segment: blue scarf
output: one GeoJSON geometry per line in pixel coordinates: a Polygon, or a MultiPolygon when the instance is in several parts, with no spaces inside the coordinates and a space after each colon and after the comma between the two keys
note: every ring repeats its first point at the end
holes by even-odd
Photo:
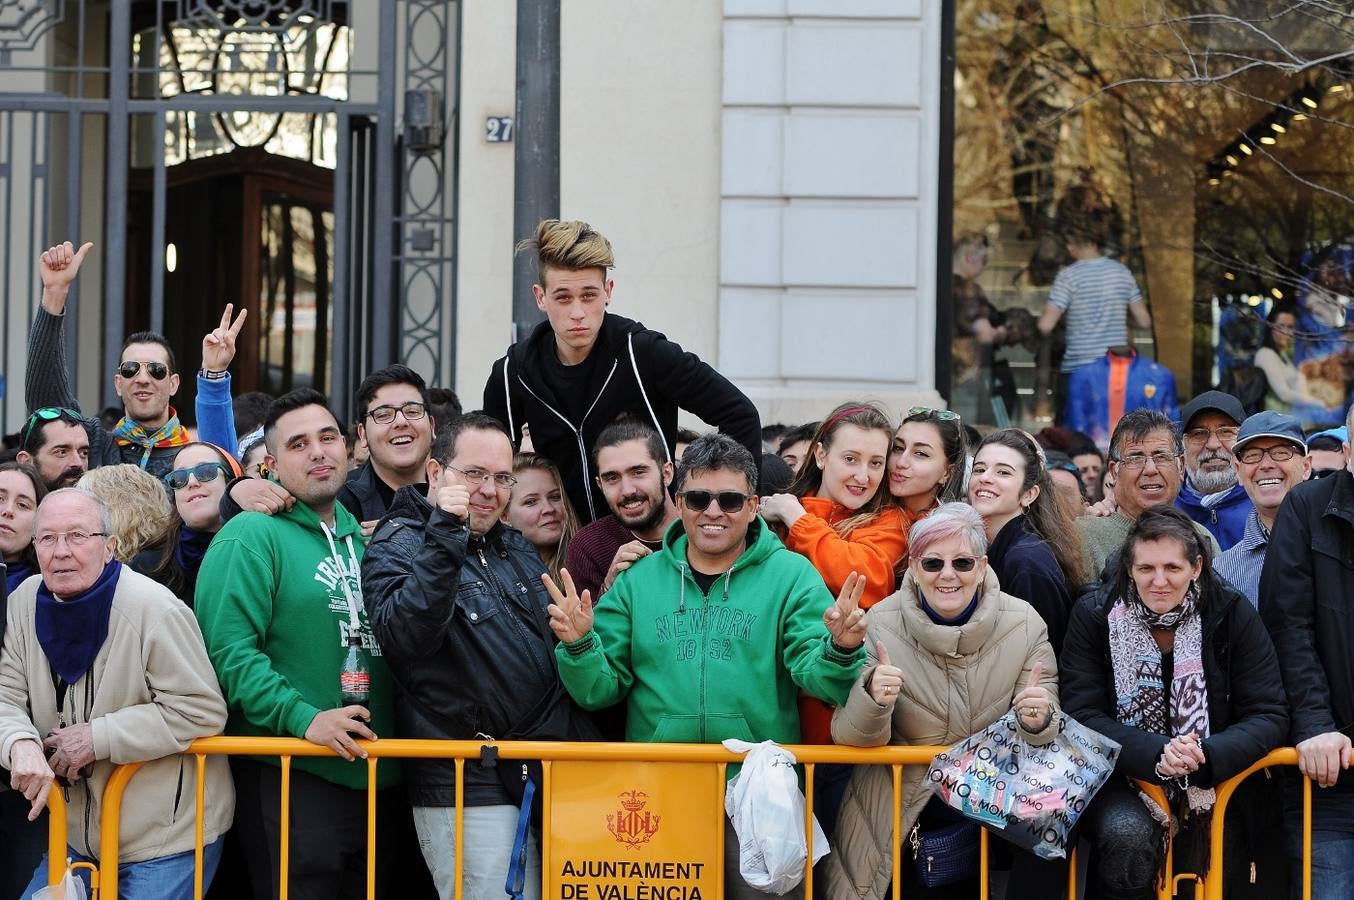
{"type": "Polygon", "coordinates": [[[215,535],[211,532],[198,531],[185,525],[181,529],[175,551],[176,560],[183,571],[191,575],[194,580],[210,543],[215,535]]]}
{"type": "Polygon", "coordinates": [[[20,584],[36,571],[25,559],[21,558],[6,565],[7,594],[13,594],[20,584]]]}
{"type": "Polygon", "coordinates": [[[64,600],[57,600],[44,582],[38,586],[35,622],[38,641],[53,669],[67,684],[74,684],[88,672],[107,637],[112,603],[123,565],[116,558],[107,564],[98,580],[81,595],[64,600]]]}
{"type": "Polygon", "coordinates": [[[925,596],[919,592],[922,610],[932,622],[938,625],[955,627],[966,625],[976,611],[982,590],[979,589],[966,607],[956,617],[947,619],[940,615],[926,600],[925,596]]]}

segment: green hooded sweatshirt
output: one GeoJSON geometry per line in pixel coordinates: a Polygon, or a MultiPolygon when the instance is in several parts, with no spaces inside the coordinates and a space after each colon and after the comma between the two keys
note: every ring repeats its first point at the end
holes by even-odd
{"type": "Polygon", "coordinates": [[[594,629],[578,641],[556,648],[562,682],[578,704],[591,711],[626,700],[628,741],[708,743],[730,738],[791,744],[801,739],[797,700],[800,690],[838,706],[844,704],[865,657],[862,647],[845,654],[834,648],[822,617],[834,599],[817,572],[804,556],[788,551],[759,517],[749,527],[747,549],[705,595],[694,579],[687,558],[687,537],[679,520],[668,528],[661,550],[641,560],[619,576],[595,610],[594,629]]]}
{"type": "MultiPolygon", "coordinates": [[[[371,673],[370,728],[378,737],[394,735],[392,680],[370,629],[361,591],[361,561],[365,545],[356,519],[340,504],[336,504],[332,543],[314,510],[300,501],[289,511],[270,516],[248,511],[231,518],[212,541],[200,568],[194,606],[211,660],[230,708],[226,733],[235,736],[285,736],[302,738],[317,712],[342,706],[339,679],[355,608],[371,673]]],[[[367,788],[366,761],[347,762],[336,755],[331,757],[296,757],[292,765],[345,788],[367,788]]],[[[399,782],[398,764],[383,760],[377,768],[379,788],[399,782]]],[[[258,757],[276,765],[277,757],[258,757]]]]}

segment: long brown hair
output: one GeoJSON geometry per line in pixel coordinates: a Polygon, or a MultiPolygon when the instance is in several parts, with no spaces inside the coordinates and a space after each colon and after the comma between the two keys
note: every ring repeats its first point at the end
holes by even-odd
{"type": "Polygon", "coordinates": [[[1029,435],[1019,429],[1009,428],[995,431],[987,435],[978,446],[978,453],[987,445],[999,445],[1012,450],[1020,455],[1024,464],[1024,472],[1019,493],[1023,494],[1034,486],[1039,488],[1038,495],[1024,513],[1032,529],[1050,548],[1063,574],[1068,590],[1072,593],[1087,580],[1088,565],[1083,552],[1081,538],[1073,520],[1058,501],[1055,487],[1039,454],[1039,447],[1029,435]]]}
{"type": "Polygon", "coordinates": [[[873,404],[862,402],[850,402],[837,406],[819,425],[810,442],[810,447],[786,491],[800,499],[818,493],[822,486],[823,471],[817,464],[814,451],[819,445],[826,451],[830,449],[834,436],[842,425],[852,425],[867,431],[878,430],[886,437],[885,468],[875,492],[854,514],[832,525],[835,531],[843,538],[848,537],[853,530],[874,520],[882,510],[892,504],[887,482],[887,470],[888,446],[892,443],[893,431],[889,417],[873,404]]]}
{"type": "MultiPolygon", "coordinates": [[[[37,505],[41,503],[47,492],[46,487],[36,467],[28,463],[12,460],[0,464],[0,472],[12,471],[17,472],[27,478],[32,485],[34,493],[35,509],[35,517],[37,505]]],[[[36,573],[38,567],[35,549],[31,533],[29,542],[18,556],[18,561],[36,573]]]]}
{"type": "Polygon", "coordinates": [[[579,520],[565,492],[562,477],[556,465],[549,459],[542,455],[528,452],[515,454],[513,462],[513,472],[518,473],[529,470],[540,471],[552,477],[560,492],[562,504],[562,529],[560,541],[552,557],[545,561],[550,575],[557,584],[561,583],[560,572],[566,565],[569,545],[574,535],[580,528],[579,520]]]}

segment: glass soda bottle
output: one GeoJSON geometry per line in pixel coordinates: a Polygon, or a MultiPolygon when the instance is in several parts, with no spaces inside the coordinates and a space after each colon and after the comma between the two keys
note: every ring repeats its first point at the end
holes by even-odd
{"type": "Polygon", "coordinates": [[[343,706],[356,705],[367,707],[369,702],[371,677],[365,650],[362,645],[362,635],[355,630],[347,637],[347,651],[340,674],[341,701],[343,706]]]}

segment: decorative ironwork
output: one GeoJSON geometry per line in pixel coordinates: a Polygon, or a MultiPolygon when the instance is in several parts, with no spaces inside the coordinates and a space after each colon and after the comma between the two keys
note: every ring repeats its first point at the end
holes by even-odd
{"type": "MultiPolygon", "coordinates": [[[[397,251],[401,290],[399,349],[401,360],[436,383],[452,375],[444,349],[453,343],[448,286],[453,256],[451,242],[452,219],[445,212],[447,157],[446,143],[434,148],[406,140],[402,145],[402,211],[399,219],[401,244],[397,251]]],[[[448,58],[446,38],[450,5],[441,0],[405,0],[404,89],[406,99],[415,91],[424,98],[448,96],[448,58]]],[[[433,115],[445,117],[445,109],[436,109],[433,115]]]]}
{"type": "Polygon", "coordinates": [[[308,24],[308,20],[333,21],[334,0],[178,0],[176,20],[187,23],[203,23],[222,30],[273,32],[286,31],[297,25],[308,24]]]}
{"type": "Polygon", "coordinates": [[[11,52],[32,50],[43,35],[64,20],[66,11],[66,0],[0,0],[0,66],[8,66],[11,52]]]}

